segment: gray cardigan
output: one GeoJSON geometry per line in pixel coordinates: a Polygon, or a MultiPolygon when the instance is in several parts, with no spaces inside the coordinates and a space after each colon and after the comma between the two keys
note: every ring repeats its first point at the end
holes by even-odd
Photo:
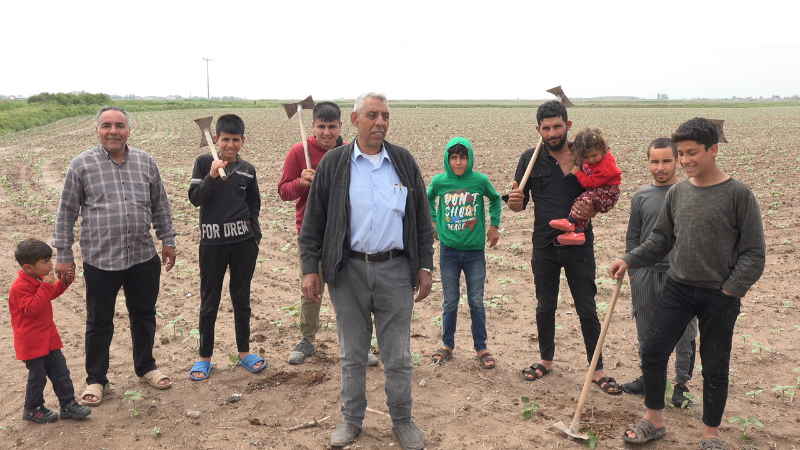
{"type": "MultiPolygon", "coordinates": [[[[319,164],[310,190],[299,241],[302,263],[302,273],[318,273],[320,260],[325,282],[335,287],[337,274],[348,261],[350,249],[349,222],[350,203],[349,198],[351,159],[354,142],[328,151],[319,164]]],[[[410,262],[410,274],[413,286],[416,282],[416,272],[421,268],[433,268],[433,231],[424,181],[419,168],[411,153],[406,148],[383,142],[396,171],[403,184],[409,188],[403,220],[403,233],[404,251],[410,262]]]]}

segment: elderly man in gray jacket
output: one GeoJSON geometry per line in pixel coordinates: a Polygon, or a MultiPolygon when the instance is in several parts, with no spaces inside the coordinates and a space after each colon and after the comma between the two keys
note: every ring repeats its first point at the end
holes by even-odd
{"type": "Polygon", "coordinates": [[[394,432],[404,450],[424,449],[424,437],[412,420],[412,366],[410,348],[410,324],[414,303],[427,297],[431,290],[433,262],[433,232],[424,182],[419,168],[410,151],[384,141],[389,124],[389,109],[386,97],[377,93],[364,93],[356,101],[350,120],[359,132],[353,143],[329,151],[321,161],[311,188],[300,238],[303,277],[302,290],[306,297],[318,301],[321,293],[320,262],[335,311],[341,351],[342,383],[341,391],[343,420],[331,435],[331,446],[340,447],[352,444],[361,431],[367,405],[366,394],[367,353],[371,342],[374,315],[379,349],[384,364],[385,390],[394,432]]]}

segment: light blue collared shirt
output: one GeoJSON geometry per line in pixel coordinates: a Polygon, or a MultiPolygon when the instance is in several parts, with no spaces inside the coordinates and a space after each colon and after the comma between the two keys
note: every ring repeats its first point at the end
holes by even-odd
{"type": "Polygon", "coordinates": [[[366,253],[384,252],[394,249],[404,249],[403,240],[403,219],[408,191],[407,187],[402,184],[384,145],[379,154],[378,162],[375,166],[360,150],[356,138],[351,159],[351,169],[349,194],[350,198],[350,248],[355,251],[366,253]]]}

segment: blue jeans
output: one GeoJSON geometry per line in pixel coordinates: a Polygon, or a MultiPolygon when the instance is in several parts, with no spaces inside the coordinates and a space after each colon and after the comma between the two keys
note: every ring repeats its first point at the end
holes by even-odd
{"type": "Polygon", "coordinates": [[[443,327],[443,335],[442,339],[444,346],[454,350],[455,346],[454,336],[456,329],[457,316],[460,297],[460,275],[463,270],[467,288],[467,294],[471,320],[474,349],[480,351],[487,349],[486,342],[487,338],[484,302],[484,289],[486,274],[485,250],[459,250],[440,244],[440,260],[441,282],[444,300],[442,317],[443,327]]]}
{"type": "Polygon", "coordinates": [[[383,262],[371,263],[352,258],[348,259],[338,274],[336,280],[337,286],[328,285],[332,304],[334,306],[340,347],[342,413],[345,421],[361,426],[365,417],[367,402],[366,390],[367,358],[372,336],[374,315],[376,334],[385,376],[385,390],[389,412],[394,424],[410,421],[412,417],[412,374],[413,368],[410,349],[411,318],[414,305],[414,289],[409,272],[409,261],[406,255],[383,262]]]}

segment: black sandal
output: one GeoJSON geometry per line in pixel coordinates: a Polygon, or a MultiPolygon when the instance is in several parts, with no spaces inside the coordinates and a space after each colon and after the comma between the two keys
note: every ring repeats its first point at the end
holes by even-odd
{"type": "Polygon", "coordinates": [[[535,363],[528,368],[523,369],[521,375],[524,380],[529,381],[534,381],[543,377],[549,373],[550,371],[540,363],[535,363]],[[536,372],[537,370],[541,372],[541,376],[536,372]],[[532,378],[526,375],[526,374],[534,376],[532,378]]]}

